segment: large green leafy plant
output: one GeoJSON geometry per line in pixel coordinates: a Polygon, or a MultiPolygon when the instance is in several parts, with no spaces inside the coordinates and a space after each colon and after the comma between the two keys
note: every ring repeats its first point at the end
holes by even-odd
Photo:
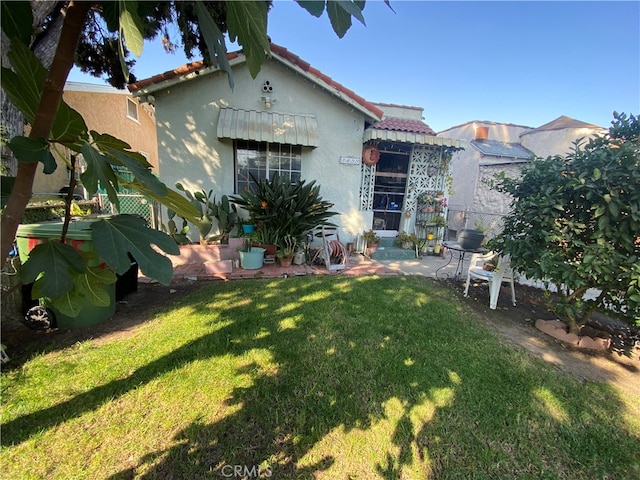
{"type": "MultiPolygon", "coordinates": [[[[131,150],[130,145],[110,135],[88,130],[83,118],[61,100],[54,117],[50,135],[47,139],[22,136],[13,137],[8,145],[22,164],[43,164],[45,174],[52,173],[58,168],[50,149],[53,144],[59,144],[82,156],[88,166],[80,177],[89,194],[95,194],[99,186],[105,188],[111,202],[119,208],[118,190],[120,185],[137,190],[147,196],[163,203],[187,218],[197,221],[195,209],[178,193],[167,188],[151,171],[151,166],[142,155],[131,150]],[[113,167],[125,167],[136,176],[129,182],[118,175],[113,167]]],[[[23,281],[28,282],[38,279],[34,289],[34,294],[50,298],[61,304],[61,311],[72,316],[79,312],[80,299],[89,291],[98,292],[90,297],[99,305],[104,301],[104,286],[113,280],[89,267],[85,258],[63,243],[56,247],[50,242],[33,250],[23,272],[23,281]]],[[[179,252],[173,242],[166,242],[164,234],[148,228],[143,221],[131,216],[122,215],[111,219],[96,222],[93,239],[97,252],[114,272],[122,274],[131,266],[126,252],[133,254],[143,272],[165,284],[171,282],[172,264],[166,257],[151,248],[153,243],[166,253],[175,254],[179,252]],[[122,262],[121,254],[128,258],[122,262]]],[[[2,87],[15,105],[19,107],[29,122],[35,126],[37,113],[48,73],[32,52],[21,42],[15,41],[8,54],[13,70],[2,68],[2,87]]],[[[67,222],[62,229],[62,240],[66,236],[67,222]]]]}
{"type": "MultiPolygon", "coordinates": [[[[184,193],[194,207],[198,210],[199,216],[199,220],[200,244],[207,244],[209,240],[218,241],[221,243],[228,243],[228,239],[238,224],[239,218],[236,205],[230,202],[227,195],[222,195],[220,201],[216,201],[216,197],[213,194],[213,190],[206,191],[202,190],[192,192],[188,190],[180,183],[176,183],[176,188],[184,193]],[[216,235],[208,237],[214,225],[214,218],[218,231],[216,235]]],[[[177,227],[173,218],[175,212],[170,212],[169,229],[173,232],[177,231],[177,227]]],[[[184,229],[186,220],[183,219],[183,233],[184,229]]]]}
{"type": "MultiPolygon", "coordinates": [[[[19,224],[31,195],[37,165],[42,162],[46,175],[58,168],[50,149],[56,143],[84,157],[87,167],[81,179],[89,194],[95,194],[99,185],[105,188],[111,202],[119,207],[118,186],[123,185],[164,204],[171,211],[199,226],[199,213],[182,195],[168,188],[151,173],[151,166],[126,143],[112,136],[89,131],[82,117],[62,101],[62,91],[74,60],[95,58],[86,50],[95,47],[105,61],[88,69],[95,73],[106,73],[113,79],[116,68],[121,70],[124,81],[129,79],[129,51],[141,56],[144,39],[154,37],[176,19],[188,52],[195,47],[207,51],[209,62],[229,73],[229,82],[233,86],[233,76],[226,54],[225,32],[242,46],[250,72],[255,78],[270,49],[266,32],[267,14],[270,2],[260,0],[236,2],[130,2],[56,2],[54,8],[59,18],[63,18],[60,34],[46,37],[57,43],[50,67],[45,68],[32,51],[43,32],[58,24],[53,21],[35,25],[30,2],[2,2],[3,50],[7,38],[9,65],[2,65],[2,89],[31,126],[29,136],[14,136],[8,143],[19,165],[15,177],[2,177],[1,264],[8,258],[19,224]],[[125,167],[135,176],[131,183],[120,177],[114,167],[125,167]],[[105,54],[107,42],[117,55],[105,54]]],[[[97,222],[92,231],[97,254],[117,273],[124,273],[129,267],[128,252],[135,257],[143,272],[165,283],[171,282],[171,261],[151,248],[152,244],[169,253],[178,253],[177,245],[166,234],[150,230],[136,218],[123,216],[97,222]]],[[[113,280],[92,275],[77,279],[88,272],[87,260],[65,244],[70,208],[67,209],[58,248],[53,243],[34,249],[30,256],[25,282],[38,278],[37,292],[48,297],[82,294],[82,289],[102,286],[113,280]]],[[[336,33],[341,36],[349,29],[352,15],[364,23],[362,12],[365,2],[298,2],[311,13],[318,17],[326,10],[336,33]]]]}
{"type": "Polygon", "coordinates": [[[303,180],[295,184],[276,173],[271,180],[258,181],[252,176],[255,187],[254,191],[248,190],[230,198],[233,202],[246,211],[254,224],[262,242],[268,244],[281,245],[287,236],[291,237],[297,240],[301,239],[309,232],[315,228],[324,225],[333,226],[328,220],[337,213],[332,211],[333,204],[322,199],[320,195],[320,186],[313,181],[308,183],[303,180]]]}
{"type": "Polygon", "coordinates": [[[512,266],[529,278],[542,279],[559,287],[561,297],[555,309],[569,320],[571,330],[576,332],[581,324],[587,321],[594,308],[616,312],[623,318],[640,325],[640,125],[637,116],[614,113],[614,120],[607,134],[594,137],[583,147],[576,141],[574,150],[564,157],[558,156],[534,160],[523,172],[521,179],[512,179],[501,175],[496,188],[513,196],[513,212],[505,218],[504,231],[492,240],[490,247],[511,254],[512,266]],[[593,298],[585,298],[584,294],[590,289],[600,292],[593,298]]]}

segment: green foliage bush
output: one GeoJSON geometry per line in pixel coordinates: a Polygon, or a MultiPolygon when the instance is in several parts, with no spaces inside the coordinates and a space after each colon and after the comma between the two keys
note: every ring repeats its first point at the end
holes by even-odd
{"type": "MultiPolygon", "coordinates": [[[[199,213],[199,223],[198,227],[200,235],[200,244],[207,244],[209,240],[218,241],[221,243],[227,243],[230,236],[238,225],[239,218],[236,206],[229,202],[228,196],[224,195],[217,202],[212,190],[206,191],[204,190],[192,192],[188,190],[180,183],[176,183],[176,188],[184,193],[187,198],[199,213]],[[215,218],[218,230],[218,235],[208,236],[214,225],[215,218]]],[[[173,219],[175,216],[175,212],[169,212],[169,231],[171,236],[180,244],[190,243],[187,237],[189,229],[186,220],[183,219],[182,226],[179,231],[173,219]]]]}
{"type": "Polygon", "coordinates": [[[545,159],[536,159],[524,169],[522,179],[511,179],[501,175],[496,183],[498,190],[513,195],[513,212],[505,218],[504,231],[490,242],[490,248],[511,254],[513,266],[528,277],[548,281],[560,287],[562,299],[557,306],[558,312],[567,317],[574,332],[580,324],[586,322],[594,308],[616,313],[631,323],[640,324],[640,123],[637,116],[614,113],[614,120],[607,134],[594,137],[582,148],[580,140],[576,141],[574,149],[564,157],[556,156],[545,159]],[[590,288],[599,290],[600,294],[594,300],[584,300],[583,295],[590,288]]]}
{"type": "MultiPolygon", "coordinates": [[[[64,201],[60,200],[54,201],[47,201],[30,203],[25,210],[21,223],[26,224],[35,223],[62,218],[65,214],[65,208],[64,201]]],[[[73,201],[71,208],[71,212],[72,216],[83,216],[99,212],[99,205],[94,201],[81,201],[77,202],[73,201]]]]}
{"type": "Polygon", "coordinates": [[[380,242],[380,238],[376,232],[372,229],[370,229],[370,230],[363,233],[362,237],[363,239],[366,243],[368,245],[378,244],[380,242]]]}

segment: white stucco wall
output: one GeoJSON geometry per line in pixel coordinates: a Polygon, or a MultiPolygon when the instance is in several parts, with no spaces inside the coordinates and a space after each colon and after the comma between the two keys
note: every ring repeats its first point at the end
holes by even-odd
{"type": "Polygon", "coordinates": [[[360,165],[340,164],[340,156],[361,157],[365,115],[275,60],[265,62],[256,79],[252,79],[244,65],[235,67],[235,87],[231,91],[226,75],[215,73],[172,86],[165,90],[154,92],[157,122],[161,179],[170,187],[179,181],[188,189],[212,189],[217,196],[234,194],[235,182],[233,141],[218,139],[216,134],[220,107],[231,107],[249,110],[266,110],[261,98],[264,94],[261,88],[267,79],[273,88],[271,96],[275,101],[270,111],[293,114],[315,115],[321,145],[317,148],[302,147],[302,178],[308,181],[317,180],[323,198],[335,204],[334,210],[342,214],[333,221],[341,225],[341,240],[347,242],[352,240],[350,233],[356,234],[365,229],[367,219],[359,209],[360,165]]]}
{"type": "Polygon", "coordinates": [[[467,145],[466,149],[455,153],[451,161],[452,193],[449,198],[449,210],[464,210],[474,204],[478,181],[478,171],[481,160],[480,152],[469,144],[476,136],[476,127],[488,127],[488,139],[506,142],[517,142],[520,134],[529,129],[529,127],[481,121],[475,121],[454,127],[439,133],[438,136],[464,140],[467,145]]]}
{"type": "Polygon", "coordinates": [[[375,106],[381,109],[384,113],[383,118],[390,117],[407,119],[420,121],[423,119],[423,115],[424,109],[419,107],[399,105],[379,103],[374,103],[375,106]]]}

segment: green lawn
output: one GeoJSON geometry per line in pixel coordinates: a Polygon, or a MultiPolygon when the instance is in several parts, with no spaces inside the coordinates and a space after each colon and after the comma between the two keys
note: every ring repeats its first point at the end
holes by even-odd
{"type": "Polygon", "coordinates": [[[548,478],[553,479],[640,478],[640,420],[629,413],[632,400],[605,384],[581,383],[527,354],[502,345],[498,336],[478,322],[470,311],[458,304],[447,289],[423,277],[315,277],[211,283],[167,310],[160,311],[128,337],[100,343],[89,341],[35,355],[22,366],[2,373],[2,449],[0,455],[0,477],[10,479],[124,479],[128,478],[191,479],[254,478],[259,469],[263,478],[302,479],[548,478]]]}

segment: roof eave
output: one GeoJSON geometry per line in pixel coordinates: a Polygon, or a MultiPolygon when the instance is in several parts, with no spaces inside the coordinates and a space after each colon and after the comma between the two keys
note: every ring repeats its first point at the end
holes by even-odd
{"type": "Polygon", "coordinates": [[[277,53],[272,51],[272,58],[276,59],[308,80],[317,85],[365,115],[367,120],[373,123],[381,120],[382,116],[366,108],[347,95],[342,92],[337,88],[325,82],[311,73],[306,71],[296,64],[281,56],[277,53]]]}
{"type": "Polygon", "coordinates": [[[507,165],[521,165],[530,163],[530,161],[523,159],[516,159],[514,158],[510,159],[504,158],[503,160],[494,162],[480,162],[478,166],[483,167],[502,166],[507,165]]]}
{"type": "MultiPolygon", "coordinates": [[[[169,79],[154,83],[132,90],[131,93],[134,97],[138,97],[142,99],[151,94],[191,80],[197,78],[223,71],[218,67],[210,66],[195,70],[181,75],[177,75],[169,79]]],[[[229,61],[229,65],[233,67],[245,62],[245,56],[240,54],[229,61]]]]}
{"type": "Polygon", "coordinates": [[[527,157],[521,156],[497,155],[496,154],[484,153],[479,151],[481,158],[490,157],[498,160],[498,162],[488,163],[481,163],[481,165],[490,165],[500,163],[500,164],[507,163],[525,163],[530,162],[534,155],[528,156],[527,157]]]}

